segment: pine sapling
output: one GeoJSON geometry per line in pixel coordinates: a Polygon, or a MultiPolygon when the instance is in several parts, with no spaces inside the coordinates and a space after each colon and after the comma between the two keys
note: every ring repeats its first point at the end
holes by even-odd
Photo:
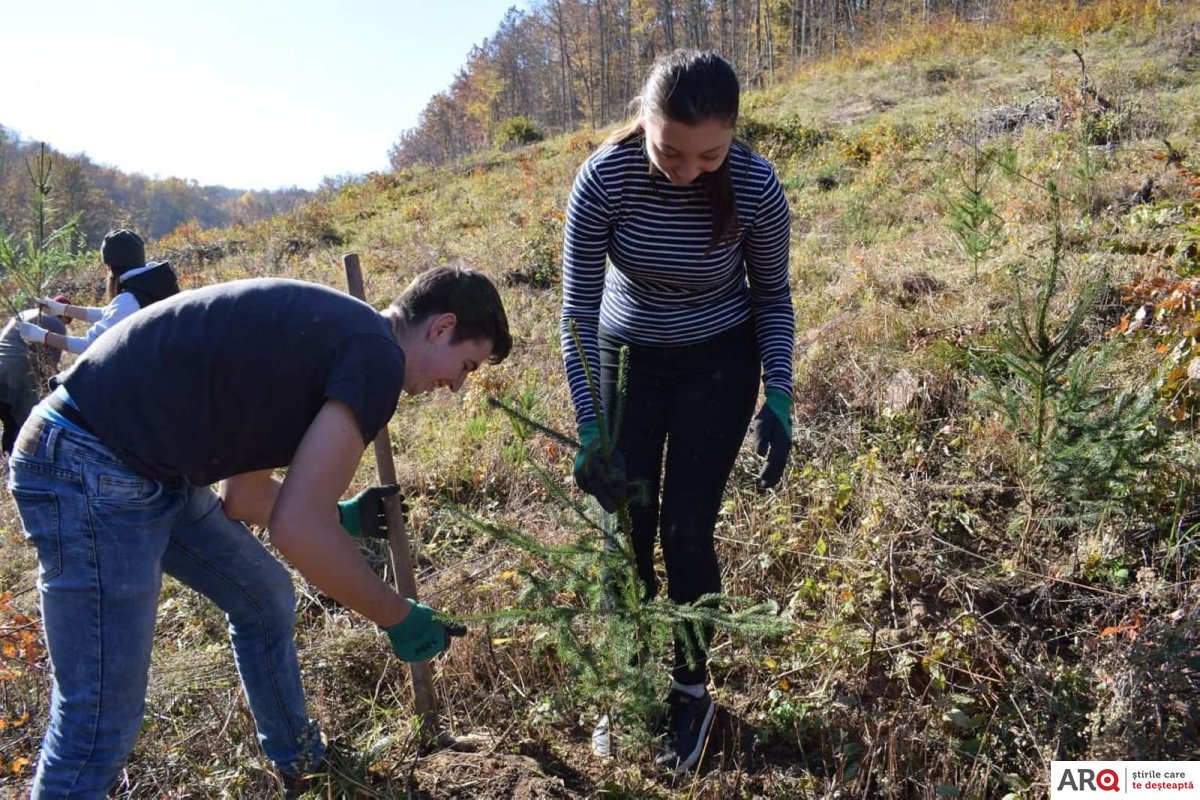
{"type": "MultiPolygon", "coordinates": [[[[659,662],[677,634],[686,642],[687,658],[697,660],[715,630],[751,642],[782,635],[792,628],[774,603],[750,601],[718,594],[707,595],[690,604],[678,604],[663,596],[649,598],[637,570],[630,534],[630,504],[645,501],[644,493],[636,490],[611,515],[596,514],[595,505],[571,495],[549,471],[529,460],[528,465],[556,503],[569,511],[580,527],[579,535],[567,545],[548,545],[511,525],[480,519],[463,508],[455,511],[465,523],[524,555],[516,569],[522,585],[516,606],[476,618],[501,626],[520,626],[546,632],[554,645],[554,653],[575,679],[570,689],[589,704],[618,721],[634,741],[647,736],[652,722],[662,712],[663,671],[659,662]]],[[[580,445],[575,439],[534,420],[502,400],[490,397],[489,403],[509,416],[517,435],[545,435],[572,451],[580,445]]],[[[617,407],[611,410],[613,424],[607,432],[602,425],[601,447],[611,454],[623,415],[628,353],[621,353],[618,365],[617,407]]],[[[594,374],[585,367],[585,376],[597,407],[601,408],[594,374]]],[[[576,333],[572,330],[576,348],[583,353],[576,333]]]]}
{"type": "MultiPolygon", "coordinates": [[[[76,262],[74,251],[80,237],[79,224],[82,214],[76,214],[63,225],[47,233],[47,221],[51,213],[50,196],[53,189],[53,163],[43,143],[34,162],[26,161],[26,169],[33,188],[33,228],[20,238],[15,233],[0,231],[0,271],[4,284],[0,302],[9,315],[18,318],[22,310],[32,306],[36,298],[47,295],[52,284],[74,269],[76,262]]],[[[48,377],[49,361],[44,351],[34,348],[39,378],[48,377]]]]}
{"type": "Polygon", "coordinates": [[[992,161],[981,153],[977,141],[972,141],[972,159],[969,171],[959,171],[960,191],[946,198],[949,210],[949,228],[959,248],[972,262],[972,278],[978,278],[980,264],[998,242],[1003,232],[1003,220],[997,213],[985,193],[993,176],[992,161]]]}
{"type": "Polygon", "coordinates": [[[1107,279],[1103,272],[1090,277],[1072,303],[1065,321],[1052,320],[1052,303],[1062,292],[1064,277],[1061,201],[1054,181],[1045,186],[1053,216],[1049,262],[1031,297],[1026,285],[1028,276],[1013,272],[1014,308],[1005,323],[1006,335],[1000,342],[1003,371],[991,374],[976,397],[1002,411],[1008,424],[1017,431],[1028,431],[1033,472],[1070,507],[1080,512],[1128,496],[1139,471],[1145,468],[1158,440],[1154,422],[1158,412],[1152,385],[1139,392],[1115,392],[1103,381],[1119,344],[1111,341],[1098,349],[1090,348],[1082,330],[1107,279]]]}

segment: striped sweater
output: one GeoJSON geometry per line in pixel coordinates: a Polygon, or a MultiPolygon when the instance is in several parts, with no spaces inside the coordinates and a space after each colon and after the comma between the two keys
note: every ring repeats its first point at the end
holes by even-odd
{"type": "Polygon", "coordinates": [[[568,203],[563,249],[563,302],[560,333],[566,369],[578,424],[596,418],[581,359],[568,327],[573,319],[591,372],[599,380],[599,326],[626,341],[651,346],[683,345],[705,340],[753,317],[761,352],[764,386],[792,393],[792,355],[795,327],[788,277],[790,215],[786,200],[770,163],[735,140],[729,155],[738,216],[737,236],[730,242],[709,250],[712,227],[704,175],[690,185],[674,186],[659,173],[651,171],[642,136],[601,146],[578,171],[568,203]]]}

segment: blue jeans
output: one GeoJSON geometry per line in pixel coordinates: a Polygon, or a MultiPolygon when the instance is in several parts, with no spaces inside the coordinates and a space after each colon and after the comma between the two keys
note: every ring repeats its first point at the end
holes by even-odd
{"type": "Polygon", "coordinates": [[[284,773],[300,774],[316,766],[324,751],[318,727],[307,715],[294,639],[295,597],[289,573],[242,524],[227,518],[215,493],[180,480],[148,480],[128,468],[97,439],[46,420],[35,410],[21,431],[10,461],[9,482],[26,534],[38,552],[41,608],[53,678],[50,714],[32,790],[32,798],[104,798],[136,741],[143,716],[157,606],[164,571],[212,600],[226,614],[238,672],[264,751],[284,773]]]}

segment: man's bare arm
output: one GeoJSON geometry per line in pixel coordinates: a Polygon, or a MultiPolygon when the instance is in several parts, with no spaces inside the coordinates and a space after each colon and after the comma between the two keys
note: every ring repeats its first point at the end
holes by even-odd
{"type": "Polygon", "coordinates": [[[352,479],[365,449],[361,432],[351,409],[341,401],[329,400],[324,405],[301,442],[273,505],[268,526],[272,543],[312,584],[339,602],[384,627],[395,625],[406,617],[410,609],[409,603],[375,574],[359,551],[355,542],[339,524],[335,504],[352,479]]]}

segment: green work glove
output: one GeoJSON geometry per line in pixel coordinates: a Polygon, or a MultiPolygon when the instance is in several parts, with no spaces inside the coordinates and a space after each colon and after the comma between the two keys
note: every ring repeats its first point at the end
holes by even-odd
{"type": "Polygon", "coordinates": [[[399,487],[394,484],[368,488],[352,498],[338,503],[339,521],[342,526],[353,538],[387,538],[387,529],[384,499],[398,493],[399,487]]]}
{"type": "Polygon", "coordinates": [[[594,496],[606,512],[613,513],[619,504],[626,499],[628,490],[626,472],[623,457],[613,446],[608,457],[605,457],[600,438],[600,419],[593,419],[579,426],[580,447],[575,458],[573,472],[576,483],[581,490],[594,496]]]}
{"type": "Polygon", "coordinates": [[[437,617],[437,612],[430,607],[406,598],[412,607],[409,614],[399,623],[383,629],[388,636],[394,652],[400,659],[409,662],[426,661],[448,649],[452,637],[465,635],[466,627],[459,623],[442,623],[437,617]]]}
{"type": "Polygon", "coordinates": [[[790,395],[782,390],[769,388],[765,392],[765,402],[755,418],[754,429],[755,448],[757,455],[766,456],[766,461],[759,474],[759,480],[764,488],[773,488],[780,480],[787,460],[791,444],[791,413],[792,399],[790,395]]]}

